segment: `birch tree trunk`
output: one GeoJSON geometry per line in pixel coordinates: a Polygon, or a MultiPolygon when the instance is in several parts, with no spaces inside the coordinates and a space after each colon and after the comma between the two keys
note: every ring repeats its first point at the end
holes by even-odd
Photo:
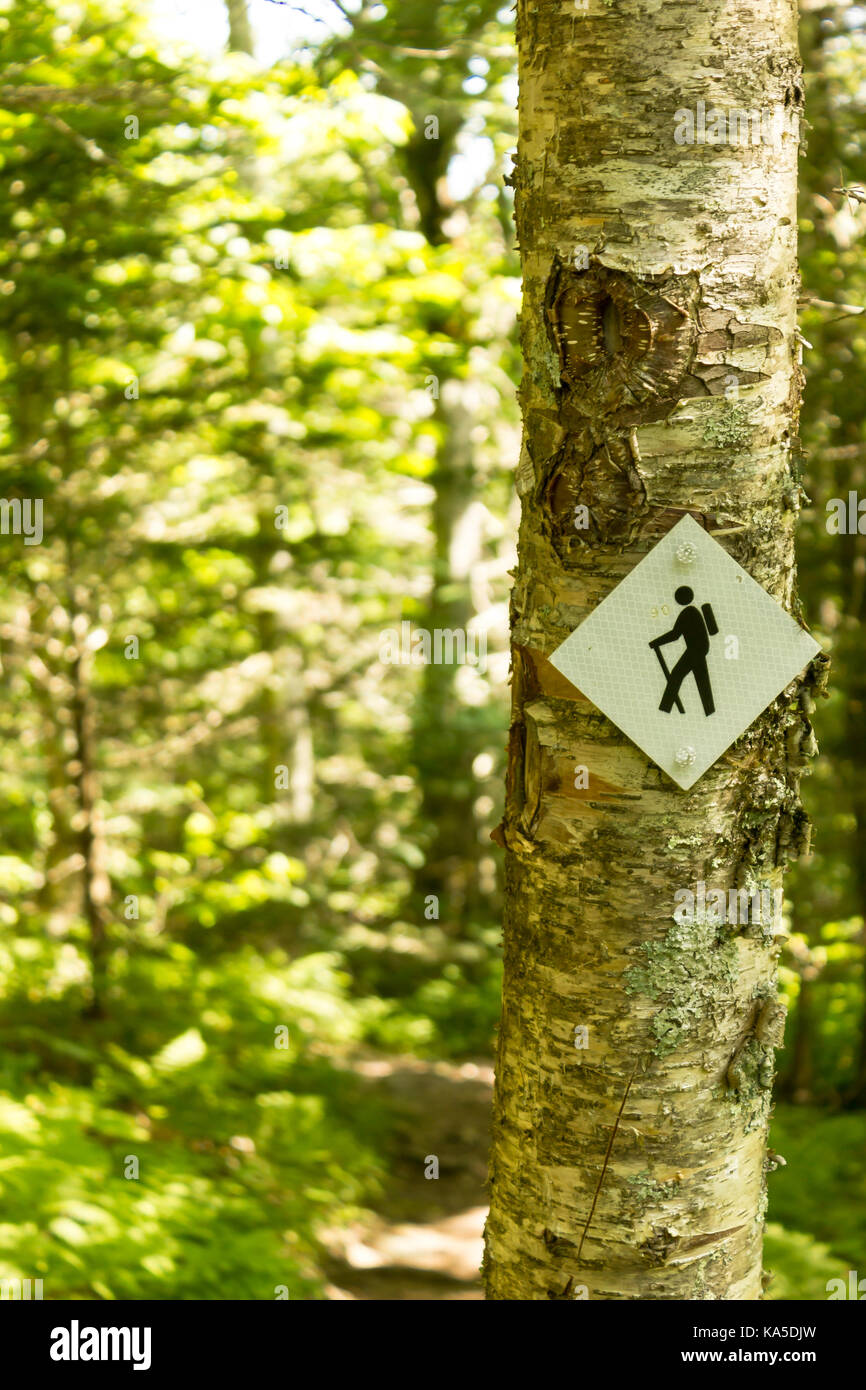
{"type": "Polygon", "coordinates": [[[517,479],[523,508],[513,607],[513,703],[506,810],[499,836],[508,853],[504,996],[499,1042],[485,1270],[488,1296],[495,1299],[746,1300],[761,1297],[770,1087],[783,1016],[775,1000],[780,927],[769,922],[678,924],[676,889],[776,890],[785,861],[807,844],[808,828],[798,800],[799,778],[815,745],[807,715],[826,668],[821,657],[687,793],[680,790],[551,666],[546,658],[687,511],[783,605],[797,613],[792,543],[800,495],[796,469],[799,393],[795,193],[802,89],[792,0],[588,1],[588,10],[559,0],[517,0],[521,127],[514,180],[524,276],[524,445],[517,479]]]}

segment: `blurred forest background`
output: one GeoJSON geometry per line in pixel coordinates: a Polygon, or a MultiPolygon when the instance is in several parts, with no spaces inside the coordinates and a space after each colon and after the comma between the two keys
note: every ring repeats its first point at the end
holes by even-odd
{"type": "MultiPolygon", "coordinates": [[[[500,975],[500,852],[489,836],[499,819],[507,721],[507,603],[516,532],[519,265],[507,178],[517,130],[513,14],[497,0],[307,0],[306,4],[84,0],[0,0],[0,495],[6,502],[0,580],[0,1277],[43,1278],[45,1299],[477,1298],[490,1083],[500,975]],[[486,646],[487,663],[409,665],[382,660],[383,632],[467,628],[486,646]],[[42,535],[12,525],[43,501],[42,535]]],[[[789,875],[782,981],[790,1006],[771,1142],[788,1163],[770,1178],[768,1298],[826,1299],[826,1280],[866,1269],[866,538],[829,531],[827,503],[866,486],[866,206],[833,190],[866,180],[866,9],[809,3],[801,16],[808,105],[800,188],[805,396],[800,585],[807,618],[833,658],[833,694],[817,713],[822,756],[804,794],[816,826],[811,857],[789,875]]]]}

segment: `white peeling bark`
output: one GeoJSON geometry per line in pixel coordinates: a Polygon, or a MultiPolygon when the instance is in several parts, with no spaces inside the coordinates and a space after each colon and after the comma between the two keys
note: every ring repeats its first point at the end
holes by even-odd
{"type": "Polygon", "coordinates": [[[499,1047],[486,1266],[488,1297],[500,1299],[754,1299],[760,1297],[769,1089],[782,1020],[775,1002],[778,929],[771,923],[678,925],[673,916],[678,888],[777,890],[784,862],[804,845],[808,829],[798,801],[798,780],[812,747],[808,688],[823,679],[821,658],[688,793],[680,790],[564,679],[545,659],[687,510],[782,604],[796,611],[793,539],[799,492],[795,463],[799,393],[795,195],[802,86],[791,0],[590,1],[587,14],[564,0],[518,0],[520,128],[515,188],[524,277],[520,560],[513,597],[513,706],[506,813],[498,836],[508,852],[504,995],[499,1047]],[[754,142],[698,143],[702,101],[709,134],[741,137],[736,111],[765,113],[754,142]],[[687,130],[691,110],[696,143],[677,143],[687,130]]]}

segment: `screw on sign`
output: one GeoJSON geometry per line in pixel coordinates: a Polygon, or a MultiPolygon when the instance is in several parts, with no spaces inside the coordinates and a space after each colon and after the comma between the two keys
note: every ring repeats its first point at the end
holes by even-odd
{"type": "Polygon", "coordinates": [[[691,787],[820,651],[818,643],[690,516],[685,516],[550,656],[550,661],[683,789],[691,787]],[[666,631],[659,632],[659,616],[673,618],[666,631]],[[685,565],[690,583],[681,582],[685,565]]]}

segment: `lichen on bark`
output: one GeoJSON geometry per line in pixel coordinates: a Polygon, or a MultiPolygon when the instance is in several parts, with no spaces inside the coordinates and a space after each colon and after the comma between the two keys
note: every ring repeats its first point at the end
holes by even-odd
{"type": "Polygon", "coordinates": [[[622,977],[626,995],[643,994],[654,1000],[663,1000],[663,1006],[652,1016],[651,1029],[654,1041],[651,1052],[661,1058],[685,1045],[691,1036],[702,1031],[721,1006],[729,1002],[732,986],[737,979],[739,958],[735,942],[724,937],[724,928],[706,920],[675,923],[661,941],[650,941],[640,946],[646,963],[630,967],[622,977]]]}

